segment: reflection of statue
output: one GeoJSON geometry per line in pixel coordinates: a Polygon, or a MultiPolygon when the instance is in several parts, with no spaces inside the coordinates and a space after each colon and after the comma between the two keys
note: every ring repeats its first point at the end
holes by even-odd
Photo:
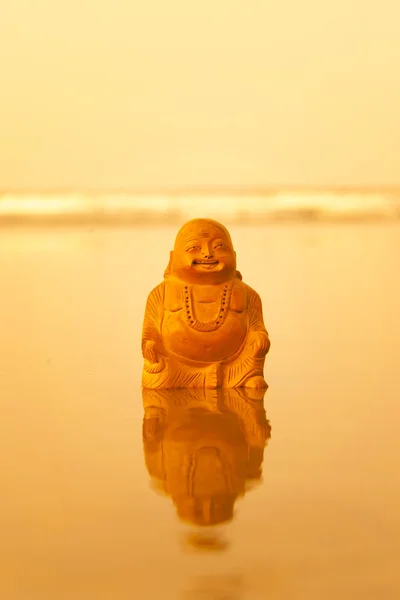
{"type": "Polygon", "coordinates": [[[168,267],[164,275],[165,280],[151,292],[147,301],[142,338],[142,349],[145,360],[142,383],[143,387],[155,389],[178,388],[228,388],[239,387],[262,388],[266,387],[263,375],[264,360],[271,344],[263,322],[261,300],[257,293],[241,281],[241,276],[236,269],[236,257],[228,231],[217,222],[207,219],[195,219],[184,225],[178,233],[168,267]]]}
{"type": "Polygon", "coordinates": [[[270,427],[266,417],[263,402],[265,390],[238,389],[198,390],[189,389],[167,390],[142,390],[145,413],[143,424],[143,436],[146,465],[154,483],[167,495],[171,497],[181,520],[200,526],[216,525],[232,520],[235,500],[246,492],[251,481],[259,481],[261,477],[261,467],[265,445],[270,436],[270,427]]]}

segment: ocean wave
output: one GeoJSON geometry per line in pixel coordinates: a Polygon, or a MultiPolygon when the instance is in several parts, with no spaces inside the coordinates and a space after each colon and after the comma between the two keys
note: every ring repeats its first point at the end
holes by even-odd
{"type": "Polygon", "coordinates": [[[288,192],[284,191],[264,194],[204,194],[200,193],[170,194],[95,193],[23,193],[4,193],[0,195],[0,223],[46,222],[73,223],[85,222],[133,224],[147,222],[177,222],[200,216],[223,220],[230,223],[249,223],[295,221],[335,221],[354,220],[359,221],[383,219],[387,220],[400,219],[400,190],[396,192],[333,192],[288,192]]]}

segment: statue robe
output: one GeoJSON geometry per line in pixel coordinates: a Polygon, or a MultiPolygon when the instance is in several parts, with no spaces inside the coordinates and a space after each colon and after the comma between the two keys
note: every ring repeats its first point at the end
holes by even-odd
{"type": "MultiPolygon", "coordinates": [[[[239,387],[244,385],[246,380],[255,376],[263,376],[264,357],[255,357],[250,345],[254,332],[262,332],[268,335],[263,320],[261,300],[258,294],[238,278],[232,282],[229,305],[225,306],[226,314],[222,323],[212,331],[199,331],[189,325],[186,318],[184,294],[186,289],[193,287],[175,279],[167,278],[150,293],[147,302],[142,337],[142,348],[147,340],[155,341],[158,363],[152,363],[145,359],[142,383],[145,388],[159,389],[191,387],[195,388],[210,387],[239,387]],[[218,380],[217,386],[211,386],[207,383],[214,372],[218,380]]],[[[215,291],[217,295],[224,286],[215,291]]]]}

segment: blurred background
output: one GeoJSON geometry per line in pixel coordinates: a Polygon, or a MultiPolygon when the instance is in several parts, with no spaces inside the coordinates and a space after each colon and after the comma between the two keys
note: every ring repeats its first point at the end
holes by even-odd
{"type": "Polygon", "coordinates": [[[269,2],[263,0],[202,2],[198,6],[179,0],[163,3],[158,0],[145,3],[75,0],[62,7],[48,0],[17,0],[0,6],[0,45],[1,59],[0,222],[38,214],[52,215],[109,217],[134,222],[138,211],[168,217],[213,211],[212,195],[219,211],[240,216],[271,211],[274,217],[301,209],[306,217],[358,214],[398,217],[400,174],[400,78],[398,74],[400,55],[397,26],[400,10],[396,0],[320,2],[316,0],[269,2]]]}
{"type": "Polygon", "coordinates": [[[73,0],[63,4],[48,0],[0,2],[0,487],[0,595],[8,600],[102,600],[206,598],[303,600],[394,600],[399,597],[400,527],[400,440],[398,433],[400,386],[400,77],[399,4],[397,0],[280,0],[149,1],[73,0]],[[233,521],[223,526],[223,552],[189,552],[172,502],[151,490],[143,454],[141,375],[141,328],[147,294],[161,281],[178,228],[191,217],[212,217],[229,226],[244,281],[259,292],[272,344],[264,372],[269,385],[264,404],[272,431],[260,470],[260,484],[237,500],[233,521]]]}

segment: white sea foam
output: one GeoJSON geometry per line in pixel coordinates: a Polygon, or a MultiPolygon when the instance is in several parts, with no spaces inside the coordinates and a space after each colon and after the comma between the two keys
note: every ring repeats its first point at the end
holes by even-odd
{"type": "Polygon", "coordinates": [[[4,193],[0,196],[0,221],[7,222],[14,220],[19,222],[32,219],[67,220],[90,220],[95,218],[97,222],[110,220],[132,222],[153,219],[174,221],[201,216],[223,219],[227,222],[256,222],[260,220],[291,220],[295,219],[318,220],[369,219],[400,219],[400,189],[399,191],[365,192],[279,192],[260,194],[205,194],[197,193],[175,194],[89,193],[66,193],[54,194],[26,193],[22,194],[4,193]]]}

